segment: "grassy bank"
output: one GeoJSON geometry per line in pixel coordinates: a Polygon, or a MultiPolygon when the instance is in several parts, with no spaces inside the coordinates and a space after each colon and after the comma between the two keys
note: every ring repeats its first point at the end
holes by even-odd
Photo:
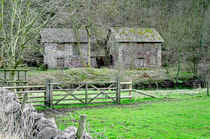
{"type": "MultiPolygon", "coordinates": [[[[50,69],[46,71],[42,71],[36,68],[29,68],[29,74],[28,72],[29,78],[29,84],[33,84],[33,85],[42,83],[43,85],[45,82],[45,80],[50,78],[54,80],[56,82],[75,82],[94,81],[111,81],[116,80],[117,72],[117,70],[104,68],[102,69],[86,68],[66,69],[62,70],[50,69]]],[[[134,83],[146,83],[144,84],[153,83],[157,83],[168,80],[173,82],[175,79],[176,74],[176,70],[173,68],[169,70],[169,74],[165,69],[148,69],[144,68],[146,69],[132,70],[121,70],[121,75],[122,81],[126,81],[133,80],[134,83]]],[[[185,71],[184,71],[180,73],[180,81],[185,81],[192,78],[193,74],[189,72],[185,71]]]]}
{"type": "Polygon", "coordinates": [[[136,105],[120,106],[111,106],[100,108],[84,109],[78,110],[74,113],[70,114],[64,118],[57,118],[57,122],[60,129],[64,129],[69,126],[73,125],[78,126],[78,125],[70,121],[72,117],[78,120],[80,114],[87,114],[88,130],[95,138],[107,138],[111,139],[120,138],[127,138],[131,139],[144,138],[200,138],[209,138],[210,128],[210,119],[209,115],[210,111],[209,105],[210,105],[210,97],[204,97],[204,98],[176,101],[155,102],[136,105]]]}

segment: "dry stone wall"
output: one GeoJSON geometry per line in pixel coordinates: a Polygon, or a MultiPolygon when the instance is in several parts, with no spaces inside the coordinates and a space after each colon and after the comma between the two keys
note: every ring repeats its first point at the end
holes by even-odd
{"type": "MultiPolygon", "coordinates": [[[[32,105],[28,104],[26,104],[23,106],[19,103],[18,99],[15,94],[7,90],[0,88],[0,109],[1,115],[6,115],[6,117],[11,117],[8,119],[13,119],[14,124],[11,124],[15,126],[14,127],[10,127],[11,131],[18,130],[22,132],[23,138],[36,139],[76,139],[77,128],[75,127],[69,127],[62,131],[58,129],[54,119],[49,119],[45,118],[43,113],[38,113],[32,105]]],[[[92,138],[89,134],[85,132],[82,138],[85,139],[92,139],[92,138]]],[[[0,119],[0,123],[1,125],[1,121],[0,119]]]]}

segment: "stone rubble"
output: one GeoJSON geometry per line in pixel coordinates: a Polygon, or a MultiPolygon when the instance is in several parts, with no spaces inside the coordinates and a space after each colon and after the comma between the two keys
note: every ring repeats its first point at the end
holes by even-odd
{"type": "MultiPolygon", "coordinates": [[[[5,115],[16,115],[16,119],[20,113],[20,109],[21,111],[21,116],[19,124],[21,128],[26,129],[24,130],[30,131],[31,134],[26,137],[28,138],[35,139],[33,138],[42,139],[76,139],[77,128],[75,127],[69,127],[62,131],[58,129],[56,124],[54,118],[49,119],[45,118],[43,113],[37,113],[37,112],[34,107],[30,104],[25,104],[22,110],[21,109],[21,105],[18,101],[18,100],[17,96],[13,93],[9,91],[2,88],[0,88],[0,109],[4,109],[5,115]]],[[[89,134],[85,132],[82,138],[85,139],[92,139],[92,138],[89,134]]]]}

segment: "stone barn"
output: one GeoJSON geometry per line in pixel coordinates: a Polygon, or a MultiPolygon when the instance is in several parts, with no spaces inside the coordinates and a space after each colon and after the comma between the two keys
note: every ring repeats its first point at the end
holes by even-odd
{"type": "Polygon", "coordinates": [[[110,56],[112,59],[112,64],[115,65],[118,63],[122,63],[126,70],[127,69],[136,69],[146,67],[150,68],[155,67],[161,67],[161,45],[164,41],[155,29],[151,28],[127,28],[113,27],[115,28],[110,28],[110,35],[108,43],[108,45],[110,49],[110,56]]]}
{"type": "MultiPolygon", "coordinates": [[[[44,46],[45,51],[44,60],[44,64],[48,65],[49,68],[75,68],[84,67],[81,60],[78,44],[77,38],[74,33],[73,29],[58,28],[51,28],[47,29],[44,29],[41,33],[41,42],[44,46]]],[[[79,39],[80,45],[80,49],[83,57],[87,65],[88,57],[88,43],[87,32],[84,30],[79,30],[79,35],[80,41],[79,39]]],[[[92,67],[97,67],[97,66],[96,58],[101,55],[97,53],[97,52],[91,51],[91,59],[92,67]]],[[[90,47],[94,48],[94,45],[90,47]]],[[[93,45],[92,42],[91,45],[93,45]]]]}

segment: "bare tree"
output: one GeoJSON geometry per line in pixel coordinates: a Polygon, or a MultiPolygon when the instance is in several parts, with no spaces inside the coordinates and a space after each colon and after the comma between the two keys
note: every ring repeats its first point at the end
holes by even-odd
{"type": "MultiPolygon", "coordinates": [[[[19,65],[23,62],[24,58],[24,54],[27,47],[29,49],[31,40],[35,39],[36,37],[40,32],[56,15],[52,14],[47,14],[47,9],[51,3],[49,2],[45,2],[42,6],[34,8],[32,7],[36,5],[37,5],[38,0],[35,1],[31,0],[1,0],[0,19],[0,35],[1,56],[1,65],[6,68],[15,69],[17,69],[19,65]],[[44,20],[39,20],[44,17],[46,19],[44,20]]],[[[15,72],[11,72],[11,76],[15,81],[15,72]]],[[[66,5],[63,5],[62,9],[66,5]]]]}

